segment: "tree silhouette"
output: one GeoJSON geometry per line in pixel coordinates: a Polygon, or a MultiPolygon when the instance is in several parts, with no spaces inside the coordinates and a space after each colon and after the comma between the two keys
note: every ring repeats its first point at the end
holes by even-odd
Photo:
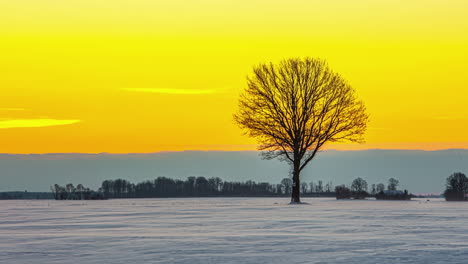
{"type": "Polygon", "coordinates": [[[336,199],[350,199],[352,195],[351,192],[351,190],[344,185],[338,185],[340,186],[336,186],[335,189],[336,199]]]}
{"type": "Polygon", "coordinates": [[[289,178],[284,178],[283,180],[282,178],[281,184],[283,187],[283,193],[288,194],[292,193],[291,192],[291,188],[293,184],[292,180],[289,178]]]}
{"type": "Polygon", "coordinates": [[[78,191],[78,196],[80,200],[83,200],[83,193],[85,190],[84,186],[82,184],[78,184],[76,188],[77,193],[78,191]]]}
{"type": "Polygon", "coordinates": [[[323,181],[321,180],[319,180],[317,185],[316,186],[315,192],[318,193],[322,193],[323,191],[323,181]]]}
{"type": "MultiPolygon", "coordinates": [[[[85,188],[82,184],[78,184],[76,188],[70,183],[64,187],[57,184],[51,186],[51,190],[53,194],[53,198],[57,200],[100,200],[106,198],[102,192],[102,187],[99,192],[95,192],[88,188],[85,188]]],[[[113,184],[113,181],[107,181],[110,182],[113,184]]]]}
{"type": "Polygon", "coordinates": [[[325,143],[342,141],[361,142],[367,126],[368,118],[364,104],[356,97],[354,89],[337,73],[331,70],[324,60],[312,58],[283,60],[278,64],[269,63],[256,66],[253,70],[253,75],[247,78],[248,86],[239,99],[239,111],[234,116],[235,122],[245,131],[248,136],[256,138],[260,144],[259,148],[262,152],[263,157],[267,159],[279,158],[286,161],[291,165],[291,169],[293,182],[291,198],[292,203],[300,203],[300,173],[315,156],[325,143]]]}
{"type": "Polygon", "coordinates": [[[398,184],[399,186],[399,182],[398,180],[394,178],[390,178],[388,182],[388,186],[387,189],[390,190],[397,190],[398,184]]]}
{"type": "Polygon", "coordinates": [[[332,192],[333,186],[333,184],[330,180],[325,186],[325,192],[332,192]]]}
{"type": "Polygon", "coordinates": [[[301,189],[302,193],[306,193],[308,189],[308,184],[306,182],[302,182],[301,185],[301,189]]]}
{"type": "Polygon", "coordinates": [[[367,182],[363,179],[359,177],[354,180],[353,181],[351,187],[352,190],[358,192],[367,191],[368,186],[367,182]]]}
{"type": "Polygon", "coordinates": [[[67,197],[68,200],[74,199],[73,198],[74,195],[75,189],[73,185],[73,184],[70,183],[66,185],[67,197]]]}
{"type": "Polygon", "coordinates": [[[382,183],[378,183],[380,184],[377,184],[376,188],[376,192],[379,193],[384,191],[385,189],[385,185],[382,183]]]}
{"type": "Polygon", "coordinates": [[[466,197],[465,197],[468,192],[468,179],[465,174],[461,173],[460,171],[449,176],[446,180],[446,189],[444,193],[446,200],[451,201],[459,201],[466,200],[466,197]]]}
{"type": "Polygon", "coordinates": [[[313,192],[311,193],[315,192],[315,184],[312,180],[309,184],[310,188],[310,192],[313,192]]]}
{"type": "Polygon", "coordinates": [[[367,182],[363,179],[359,177],[354,180],[353,181],[351,187],[352,193],[352,197],[353,195],[354,199],[365,199],[368,195],[367,191],[368,187],[368,186],[367,182]]]}

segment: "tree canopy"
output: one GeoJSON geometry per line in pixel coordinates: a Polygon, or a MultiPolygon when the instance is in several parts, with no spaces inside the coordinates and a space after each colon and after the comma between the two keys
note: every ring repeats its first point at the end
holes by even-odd
{"type": "Polygon", "coordinates": [[[247,78],[247,87],[239,100],[239,110],[234,116],[235,122],[245,131],[248,136],[256,138],[263,156],[268,159],[279,158],[288,162],[292,165],[293,185],[291,202],[300,202],[299,194],[300,190],[300,173],[327,142],[363,142],[363,136],[367,128],[368,117],[364,103],[357,98],[355,91],[349,83],[340,75],[332,70],[324,60],[314,58],[294,59],[284,60],[277,64],[269,63],[255,66],[252,75],[247,78]]]}
{"type": "Polygon", "coordinates": [[[446,189],[444,193],[446,200],[467,200],[466,195],[468,192],[468,179],[466,175],[460,172],[456,172],[449,176],[446,180],[446,189]]]}

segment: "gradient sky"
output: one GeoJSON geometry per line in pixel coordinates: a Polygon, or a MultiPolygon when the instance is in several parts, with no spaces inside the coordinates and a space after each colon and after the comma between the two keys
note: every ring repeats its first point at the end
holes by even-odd
{"type": "Polygon", "coordinates": [[[463,0],[414,0],[410,1],[338,0],[325,1],[297,0],[282,1],[266,0],[207,1],[101,0],[17,0],[0,2],[0,153],[97,152],[127,153],[199,149],[236,150],[255,149],[255,140],[245,137],[232,121],[232,114],[236,111],[238,94],[245,86],[245,79],[255,64],[271,61],[276,62],[284,58],[309,56],[324,58],[353,85],[367,105],[371,120],[364,145],[337,145],[329,147],[341,149],[387,148],[420,149],[468,148],[468,2],[463,0]]]}

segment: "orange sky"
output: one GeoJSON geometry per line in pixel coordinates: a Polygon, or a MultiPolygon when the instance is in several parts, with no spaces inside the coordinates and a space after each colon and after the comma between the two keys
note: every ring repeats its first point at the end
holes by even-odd
{"type": "Polygon", "coordinates": [[[256,64],[291,57],[313,56],[325,59],[353,85],[367,105],[371,120],[364,145],[333,145],[328,147],[342,149],[389,148],[422,149],[468,148],[468,64],[468,2],[451,0],[445,1],[417,0],[403,2],[362,0],[300,1],[245,0],[231,1],[76,0],[62,1],[15,0],[0,2],[0,153],[97,152],[121,153],[200,149],[234,150],[255,149],[255,140],[245,137],[232,121],[232,114],[236,111],[238,94],[245,86],[245,78],[256,64]]]}

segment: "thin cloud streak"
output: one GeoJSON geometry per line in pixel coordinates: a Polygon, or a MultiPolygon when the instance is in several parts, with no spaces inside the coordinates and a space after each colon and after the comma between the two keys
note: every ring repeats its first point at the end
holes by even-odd
{"type": "Polygon", "coordinates": [[[121,88],[121,90],[132,92],[156,93],[163,94],[168,94],[187,95],[208,94],[212,94],[216,92],[214,90],[206,89],[181,89],[161,88],[121,88]]]}
{"type": "Polygon", "coordinates": [[[54,126],[67,125],[74,124],[82,121],[80,120],[68,120],[46,119],[14,119],[12,120],[4,120],[0,121],[0,129],[15,128],[28,128],[43,127],[54,126]]]}

